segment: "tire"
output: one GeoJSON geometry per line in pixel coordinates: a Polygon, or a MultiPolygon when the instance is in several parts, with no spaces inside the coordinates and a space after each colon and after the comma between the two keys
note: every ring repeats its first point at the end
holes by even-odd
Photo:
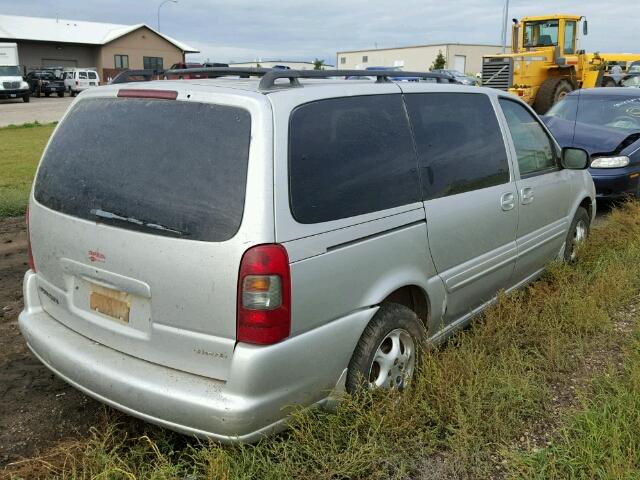
{"type": "Polygon", "coordinates": [[[602,87],[616,87],[617,85],[615,81],[611,78],[607,77],[602,80],[602,87]]]}
{"type": "Polygon", "coordinates": [[[553,105],[567,94],[574,90],[573,86],[570,81],[565,78],[559,77],[552,77],[545,80],[538,90],[533,106],[534,110],[539,114],[545,114],[553,105]]]}
{"type": "Polygon", "coordinates": [[[357,344],[348,366],[346,382],[346,388],[349,393],[354,393],[360,388],[369,386],[371,388],[394,388],[403,389],[411,380],[415,372],[421,350],[426,338],[426,331],[418,316],[409,308],[399,304],[383,304],[366,327],[357,344]]]}
{"type": "Polygon", "coordinates": [[[30,101],[30,94],[25,94],[22,98],[24,103],[29,103],[30,101]]]}
{"type": "Polygon", "coordinates": [[[70,89],[70,95],[71,97],[75,97],[76,94],[75,91],[74,91],[70,89]]]}
{"type": "Polygon", "coordinates": [[[565,241],[564,257],[564,261],[570,263],[575,262],[577,258],[576,251],[576,246],[587,238],[589,232],[591,219],[586,209],[582,207],[578,207],[565,241]]]}

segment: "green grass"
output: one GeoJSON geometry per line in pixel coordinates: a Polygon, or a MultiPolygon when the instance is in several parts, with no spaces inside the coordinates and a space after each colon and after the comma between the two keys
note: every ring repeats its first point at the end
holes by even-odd
{"type": "Polygon", "coordinates": [[[621,371],[611,368],[596,378],[591,389],[583,394],[580,408],[568,414],[557,440],[547,448],[518,455],[513,460],[510,467],[512,479],[556,479],[560,480],[579,479],[618,479],[640,479],[640,336],[636,331],[636,338],[624,359],[624,367],[621,371]]]}
{"type": "Polygon", "coordinates": [[[289,431],[254,445],[224,446],[213,443],[202,443],[117,415],[95,427],[90,436],[58,446],[45,457],[21,464],[14,474],[29,477],[131,479],[168,478],[257,479],[384,479],[487,478],[504,466],[501,460],[509,458],[508,473],[516,478],[640,478],[638,467],[640,413],[640,367],[636,367],[638,344],[630,347],[629,370],[604,376],[576,414],[568,419],[556,445],[540,453],[510,453],[511,447],[522,432],[552,419],[552,384],[569,389],[569,376],[579,369],[582,361],[595,347],[605,352],[621,344],[620,333],[614,329],[614,314],[633,299],[640,286],[640,204],[633,203],[613,212],[606,228],[596,229],[582,250],[577,265],[554,264],[544,278],[516,294],[504,296],[469,329],[461,332],[440,348],[426,351],[421,369],[409,392],[365,392],[361,396],[345,398],[335,411],[298,410],[292,418],[289,431]]]}
{"type": "Polygon", "coordinates": [[[24,214],[34,174],[44,148],[52,132],[55,125],[51,124],[44,125],[36,123],[32,123],[21,126],[11,126],[0,128],[0,218],[24,214]]]}

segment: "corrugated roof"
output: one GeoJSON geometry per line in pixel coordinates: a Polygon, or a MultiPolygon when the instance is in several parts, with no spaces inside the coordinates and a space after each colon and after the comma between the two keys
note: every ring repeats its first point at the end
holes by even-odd
{"type": "Polygon", "coordinates": [[[63,19],[0,15],[0,38],[7,39],[86,44],[97,45],[103,45],[142,27],[148,28],[186,53],[200,53],[197,49],[178,41],[159,32],[145,24],[127,25],[93,22],[63,19]]]}

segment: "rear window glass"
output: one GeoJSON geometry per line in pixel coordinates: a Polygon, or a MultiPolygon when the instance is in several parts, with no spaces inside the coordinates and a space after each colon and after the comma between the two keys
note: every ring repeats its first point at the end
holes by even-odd
{"type": "Polygon", "coordinates": [[[239,228],[243,216],[251,123],[250,114],[245,110],[234,107],[181,101],[113,98],[109,99],[89,99],[78,102],[57,130],[45,154],[36,180],[35,197],[42,204],[60,212],[89,220],[154,234],[206,241],[223,241],[232,238],[239,228]]]}
{"type": "Polygon", "coordinates": [[[87,79],[87,72],[79,72],[79,77],[77,78],[82,79],[87,79]]]}
{"type": "Polygon", "coordinates": [[[89,79],[95,79],[97,78],[97,74],[94,72],[88,72],[88,75],[89,79]]]}
{"type": "Polygon", "coordinates": [[[417,171],[417,160],[413,146],[410,130],[401,95],[397,94],[340,98],[317,101],[300,106],[293,111],[290,118],[289,161],[290,203],[293,216],[299,223],[314,223],[345,218],[386,209],[420,201],[417,171]]]}

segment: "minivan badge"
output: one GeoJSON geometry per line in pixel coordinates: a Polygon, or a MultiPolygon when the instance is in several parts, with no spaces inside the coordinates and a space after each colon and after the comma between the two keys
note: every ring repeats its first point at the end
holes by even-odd
{"type": "Polygon", "coordinates": [[[106,259],[105,255],[100,252],[97,250],[89,250],[88,253],[88,257],[91,262],[99,262],[104,263],[106,259]]]}

